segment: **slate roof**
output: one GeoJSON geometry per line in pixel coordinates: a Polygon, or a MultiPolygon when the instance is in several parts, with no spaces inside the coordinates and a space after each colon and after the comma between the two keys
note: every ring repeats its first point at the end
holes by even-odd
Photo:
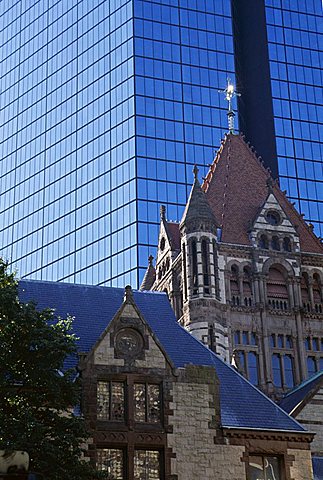
{"type": "Polygon", "coordinates": [[[312,457],[313,470],[314,476],[314,480],[323,480],[323,457],[312,457]]]}
{"type": "MultiPolygon", "coordinates": [[[[222,228],[222,241],[235,244],[250,245],[248,232],[259,211],[259,209],[264,203],[268,195],[267,181],[270,177],[270,173],[262,164],[251,148],[247,144],[241,135],[227,134],[211,166],[202,186],[214,214],[222,228]]],[[[323,246],[302,217],[279,188],[278,184],[273,181],[273,192],[292,224],[296,226],[300,239],[300,244],[302,252],[323,253],[323,246]]]]}
{"type": "Polygon", "coordinates": [[[196,171],[193,185],[182,217],[180,224],[181,225],[190,221],[190,220],[203,219],[211,221],[214,225],[219,226],[217,221],[213,210],[212,210],[204,192],[201,187],[200,183],[197,177],[197,171],[196,171]]]}
{"type": "MultiPolygon", "coordinates": [[[[246,380],[235,370],[225,363],[186,331],[178,324],[166,295],[158,292],[142,292],[134,291],[133,296],[136,304],[175,367],[179,368],[189,364],[214,366],[220,381],[221,409],[222,424],[224,427],[301,432],[307,432],[304,428],[246,380]]],[[[24,280],[19,283],[19,296],[22,302],[37,301],[39,309],[50,307],[56,309],[56,314],[65,317],[68,313],[75,316],[74,331],[79,338],[78,345],[79,351],[89,352],[92,347],[118,310],[122,303],[124,293],[123,289],[116,288],[24,280]]],[[[76,364],[76,359],[70,358],[68,367],[76,364]]]]}
{"type": "Polygon", "coordinates": [[[312,393],[315,393],[318,386],[323,384],[323,370],[315,374],[288,393],[280,402],[280,407],[288,413],[291,414],[295,408],[308,398],[310,397],[312,393]]]}

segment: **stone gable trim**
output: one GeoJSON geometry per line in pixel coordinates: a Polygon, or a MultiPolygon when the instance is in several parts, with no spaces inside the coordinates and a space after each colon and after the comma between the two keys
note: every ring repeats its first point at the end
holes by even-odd
{"type": "MultiPolygon", "coordinates": [[[[141,360],[146,352],[150,349],[148,337],[150,336],[160,350],[167,363],[173,371],[175,368],[171,360],[156,336],[138,308],[131,294],[126,296],[126,298],[111,321],[104,330],[95,344],[87,355],[82,355],[82,363],[80,360],[80,369],[84,369],[84,364],[94,361],[95,353],[100,344],[104,339],[106,335],[110,334],[110,347],[114,350],[116,359],[121,359],[114,344],[114,337],[119,331],[125,328],[135,328],[142,335],[144,344],[143,347],[143,352],[134,359],[137,360],[141,360]],[[135,310],[135,315],[129,316],[126,311],[124,315],[122,314],[127,310],[127,306],[131,306],[135,310]]],[[[125,362],[126,366],[129,367],[129,365],[133,366],[133,362],[131,358],[129,361],[125,362]]]]}

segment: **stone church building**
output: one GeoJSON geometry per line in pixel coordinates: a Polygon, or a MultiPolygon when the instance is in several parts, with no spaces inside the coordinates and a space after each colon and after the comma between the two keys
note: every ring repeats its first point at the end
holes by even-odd
{"type": "Polygon", "coordinates": [[[316,474],[322,463],[318,457],[318,466],[312,462],[310,446],[314,436],[238,373],[235,369],[198,341],[177,322],[167,297],[164,293],[132,291],[128,285],[125,289],[27,280],[21,280],[19,296],[22,302],[37,301],[39,310],[49,306],[55,309],[56,315],[64,318],[68,313],[74,316],[73,331],[78,339],[78,355],[67,358],[65,368],[76,368],[82,385],[82,402],[75,414],[82,414],[89,428],[89,441],[85,448],[85,456],[108,480],[258,480],[318,480],[316,474]]]}
{"type": "Polygon", "coordinates": [[[155,267],[150,256],[149,265],[140,290],[156,290],[166,292],[180,324],[226,361],[233,363],[247,379],[272,398],[277,399],[310,376],[323,369],[323,249],[320,240],[315,236],[312,225],[308,225],[280,189],[251,147],[245,141],[243,136],[230,133],[225,138],[201,186],[198,177],[198,169],[194,167],[194,182],[181,223],[167,222],[167,213],[162,205],[158,252],[155,267]]]}

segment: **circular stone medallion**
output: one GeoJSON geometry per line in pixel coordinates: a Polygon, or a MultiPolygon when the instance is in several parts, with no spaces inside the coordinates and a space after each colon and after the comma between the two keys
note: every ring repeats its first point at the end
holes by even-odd
{"type": "Polygon", "coordinates": [[[139,353],[143,346],[143,341],[141,335],[136,331],[132,329],[127,328],[119,331],[116,337],[115,345],[117,350],[124,355],[129,355],[133,356],[139,353]]]}

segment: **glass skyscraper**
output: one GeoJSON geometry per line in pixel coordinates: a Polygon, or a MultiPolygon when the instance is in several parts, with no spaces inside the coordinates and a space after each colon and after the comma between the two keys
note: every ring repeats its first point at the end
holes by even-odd
{"type": "Polygon", "coordinates": [[[323,37],[322,4],[321,0],[265,0],[269,58],[278,161],[278,167],[281,188],[286,190],[299,212],[304,213],[305,219],[313,224],[317,235],[323,237],[323,58],[322,53],[323,37]]]}
{"type": "Polygon", "coordinates": [[[258,95],[259,110],[245,100],[248,96],[247,86],[258,80],[250,68],[253,51],[245,56],[239,51],[237,38],[248,38],[242,27],[243,15],[237,15],[235,1],[223,0],[1,0],[0,5],[0,47],[1,51],[0,132],[0,253],[10,261],[21,277],[123,286],[128,283],[137,285],[157,242],[160,204],[166,204],[168,219],[178,220],[181,216],[192,181],[192,165],[197,162],[205,172],[227,128],[226,105],[219,90],[224,89],[229,78],[241,88],[239,119],[251,141],[274,171],[278,168],[283,186],[319,232],[322,178],[322,163],[316,147],[321,147],[319,106],[322,81],[318,82],[319,68],[319,22],[321,18],[320,1],[257,0],[263,11],[262,33],[267,54],[266,87],[249,95],[252,100],[258,95]],[[261,137],[259,124],[266,116],[271,129],[264,125],[265,134],[261,137]],[[252,133],[252,122],[259,126],[252,133]]]}

